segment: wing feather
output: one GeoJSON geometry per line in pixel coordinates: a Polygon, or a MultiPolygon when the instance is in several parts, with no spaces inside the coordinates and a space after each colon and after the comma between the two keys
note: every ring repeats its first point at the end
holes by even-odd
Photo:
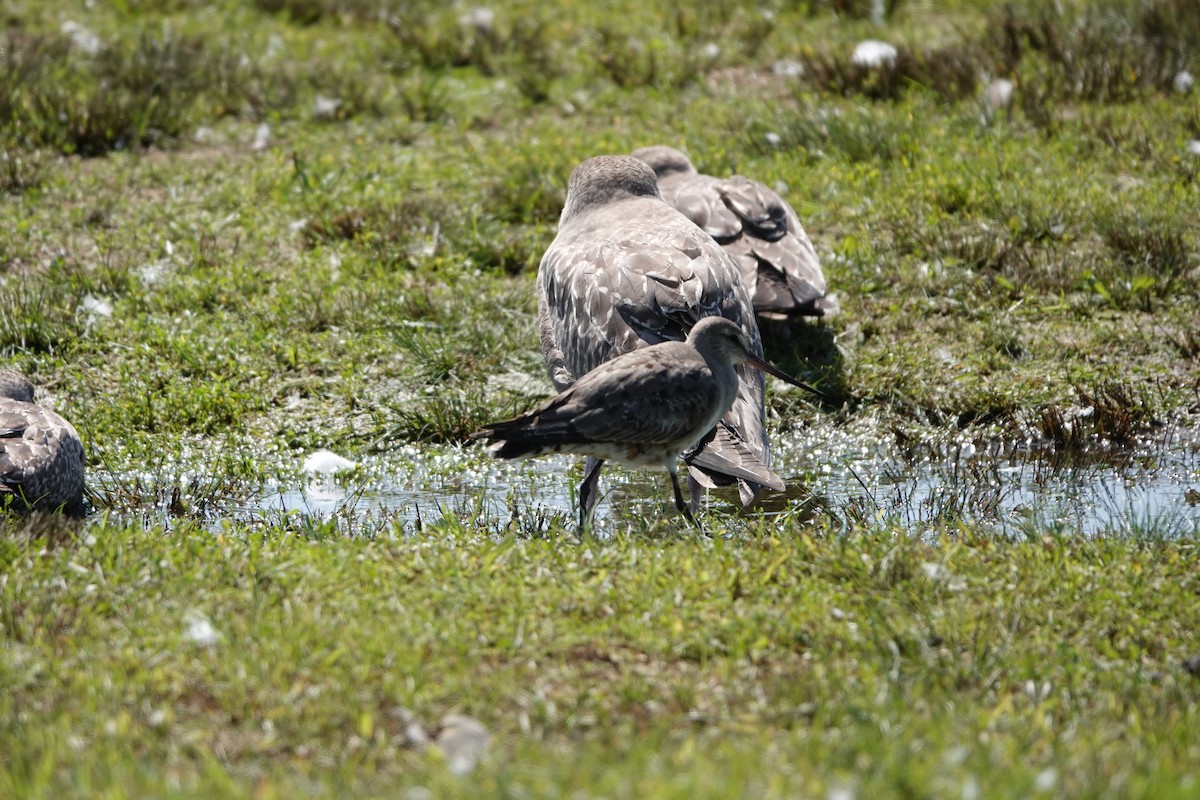
{"type": "MultiPolygon", "coordinates": [[[[762,357],[762,346],[752,304],[753,284],[746,281],[738,263],[710,236],[658,197],[630,199],[573,216],[564,222],[539,265],[539,322],[542,347],[551,379],[560,391],[614,357],[661,341],[682,339],[697,319],[717,314],[736,322],[750,338],[752,354],[762,357]]],[[[769,468],[770,457],[764,422],[763,401],[765,382],[761,372],[740,367],[738,393],[725,419],[759,463],[769,468]]],[[[629,424],[650,427],[664,423],[645,423],[642,418],[629,424]]],[[[632,428],[622,435],[643,435],[632,428]]]]}
{"type": "Polygon", "coordinates": [[[53,412],[31,403],[11,400],[0,400],[0,484],[6,492],[22,494],[33,506],[51,508],[66,504],[72,508],[81,503],[84,485],[82,444],[76,431],[67,421],[53,412]]]}

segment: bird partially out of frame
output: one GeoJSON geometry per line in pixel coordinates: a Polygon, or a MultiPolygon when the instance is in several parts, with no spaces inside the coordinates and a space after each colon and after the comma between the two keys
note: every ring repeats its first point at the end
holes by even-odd
{"type": "Polygon", "coordinates": [[[22,514],[34,511],[59,511],[72,516],[82,516],[84,512],[84,452],[80,438],[74,427],[59,415],[34,403],[34,386],[25,375],[10,369],[0,369],[0,505],[22,514]]]}

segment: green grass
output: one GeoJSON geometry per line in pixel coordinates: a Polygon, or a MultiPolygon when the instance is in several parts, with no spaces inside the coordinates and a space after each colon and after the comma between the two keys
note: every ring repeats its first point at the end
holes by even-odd
{"type": "Polygon", "coordinates": [[[422,784],[439,796],[559,796],[576,791],[619,796],[703,797],[824,795],[845,786],[860,796],[956,796],[972,784],[986,796],[1023,796],[1041,780],[1067,795],[1190,797],[1196,782],[1198,681],[1184,665],[1200,648],[1191,619],[1196,590],[1193,543],[1043,539],[1002,545],[968,536],[924,545],[900,530],[754,532],[710,539],[653,530],[603,543],[487,536],[453,519],[420,535],[361,540],[227,530],[215,534],[182,524],[167,534],[111,524],[81,539],[9,539],[5,545],[3,738],[6,756],[1,785],[8,796],[226,793],[285,797],[308,792],[380,796],[422,784]],[[437,752],[411,747],[404,731],[410,718],[431,728],[451,710],[478,717],[494,736],[487,756],[469,777],[449,776],[437,752]],[[184,633],[194,611],[208,618],[221,637],[210,648],[189,642],[184,633]]]}
{"type": "MultiPolygon", "coordinates": [[[[1173,88],[1181,69],[1200,76],[1200,18],[1187,0],[1079,3],[888,2],[882,28],[861,2],[694,4],[495,2],[490,28],[464,6],[365,0],[14,2],[0,11],[0,357],[28,373],[84,436],[99,513],[80,531],[13,520],[0,533],[0,796],[365,796],[630,797],[1193,797],[1198,783],[1194,544],[1154,518],[1132,535],[1088,541],[1031,521],[1023,540],[997,539],[983,523],[997,491],[986,464],[962,475],[925,541],[866,497],[845,498],[811,518],[708,515],[712,539],[695,537],[669,515],[623,520],[613,541],[576,541],[569,514],[540,507],[536,470],[503,515],[468,496],[414,519],[238,508],[247,499],[296,485],[303,456],[325,446],[359,462],[414,446],[454,449],[479,425],[529,407],[545,382],[534,325],[533,272],[554,231],[571,168],[585,157],[659,143],[683,147],[703,172],[746,174],[776,186],[801,214],[844,312],[798,333],[767,331],[770,358],[827,390],[825,408],[770,392],[772,431],[800,437],[809,426],[853,429],[919,457],[949,442],[1025,442],[1083,464],[1100,445],[1129,449],[1162,428],[1195,429],[1200,309],[1200,160],[1186,149],[1200,134],[1195,94],[1173,88]],[[431,733],[453,711],[477,717],[493,735],[487,756],[469,776],[452,775],[437,747],[417,748],[404,732],[414,720],[431,733]],[[893,68],[873,71],[850,62],[855,42],[882,37],[900,48],[893,68]],[[186,642],[187,613],[201,611],[222,635],[211,649],[186,642]],[[1011,108],[986,111],[980,92],[994,76],[1016,81],[1011,108]],[[801,76],[774,75],[781,59],[803,66],[801,76]]],[[[421,465],[452,487],[476,455],[421,465]]]]}

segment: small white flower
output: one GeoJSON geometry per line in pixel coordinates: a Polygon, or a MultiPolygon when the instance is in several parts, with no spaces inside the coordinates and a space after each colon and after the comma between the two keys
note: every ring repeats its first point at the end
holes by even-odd
{"type": "Polygon", "coordinates": [[[854,65],[867,68],[874,68],[892,64],[896,61],[898,54],[897,48],[888,43],[876,40],[866,40],[859,43],[855,48],[851,60],[854,65]]]}
{"type": "Polygon", "coordinates": [[[446,756],[449,770],[456,775],[464,775],[472,771],[484,753],[490,740],[490,734],[480,722],[469,716],[458,714],[451,714],[442,719],[440,730],[434,742],[446,756]]]}
{"type": "Polygon", "coordinates": [[[314,116],[320,119],[329,119],[334,117],[338,109],[342,104],[341,99],[318,94],[315,98],[314,103],[314,116]]]}
{"type": "Polygon", "coordinates": [[[149,286],[156,284],[161,281],[168,265],[166,261],[160,260],[143,265],[138,271],[144,283],[149,286]]]}
{"type": "Polygon", "coordinates": [[[1013,99],[1014,85],[1011,80],[1001,78],[993,81],[986,87],[984,94],[984,101],[990,109],[995,110],[1008,107],[1013,99]]]}
{"type": "Polygon", "coordinates": [[[111,302],[106,298],[89,294],[85,295],[81,302],[81,308],[87,318],[87,323],[89,326],[95,323],[98,319],[111,317],[113,313],[113,307],[111,302]]]}
{"type": "Polygon", "coordinates": [[[933,583],[942,585],[948,590],[954,592],[964,591],[967,587],[966,581],[941,564],[932,562],[922,562],[920,568],[925,577],[933,583]]]}
{"type": "Polygon", "coordinates": [[[794,60],[785,59],[775,61],[771,68],[774,75],[782,77],[801,77],[804,73],[804,67],[802,63],[794,60]]]}
{"type": "Polygon", "coordinates": [[[69,37],[73,44],[88,55],[95,55],[101,50],[101,43],[96,34],[82,25],[73,21],[65,21],[61,27],[61,31],[69,37]]]}
{"type": "Polygon", "coordinates": [[[258,151],[265,150],[269,145],[271,132],[270,125],[263,123],[257,126],[251,146],[253,150],[258,151]]]}
{"type": "Polygon", "coordinates": [[[219,642],[221,635],[203,612],[194,609],[187,612],[184,617],[185,628],[183,637],[188,641],[200,647],[213,647],[219,642]]]}
{"type": "Polygon", "coordinates": [[[827,795],[827,800],[855,800],[856,794],[852,787],[844,785],[831,787],[827,795]]]}
{"type": "Polygon", "coordinates": [[[1057,783],[1057,771],[1052,767],[1048,767],[1039,773],[1034,783],[1035,790],[1041,792],[1049,792],[1054,789],[1057,783]]]}
{"type": "Polygon", "coordinates": [[[469,27],[473,28],[480,33],[485,35],[493,33],[495,22],[495,13],[492,9],[484,7],[477,7],[459,17],[459,24],[465,27],[469,27]]]}

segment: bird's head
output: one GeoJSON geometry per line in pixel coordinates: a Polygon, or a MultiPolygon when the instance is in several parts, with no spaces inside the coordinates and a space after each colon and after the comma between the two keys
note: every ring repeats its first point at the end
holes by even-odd
{"type": "Polygon", "coordinates": [[[653,145],[636,150],[630,155],[648,164],[655,173],[658,179],[675,173],[693,174],[697,171],[687,155],[677,149],[660,145],[653,145]]]}
{"type": "Polygon", "coordinates": [[[630,156],[606,155],[588,159],[576,167],[569,178],[565,205],[560,220],[560,225],[571,217],[588,210],[635,197],[656,197],[661,198],[654,173],[646,163],[630,156]]]}
{"type": "Polygon", "coordinates": [[[9,369],[0,369],[0,397],[18,401],[30,403],[34,403],[34,386],[26,376],[19,372],[9,369]]]}

